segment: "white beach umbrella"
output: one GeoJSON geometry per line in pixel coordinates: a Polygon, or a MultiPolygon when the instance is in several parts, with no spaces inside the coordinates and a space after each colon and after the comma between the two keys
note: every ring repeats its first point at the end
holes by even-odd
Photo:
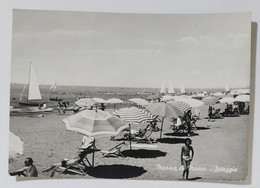
{"type": "Polygon", "coordinates": [[[228,104],[233,103],[235,102],[235,98],[229,97],[225,97],[227,98],[222,98],[220,101],[220,103],[230,103],[228,104]]]}
{"type": "Polygon", "coordinates": [[[144,106],[148,105],[149,103],[147,100],[139,98],[132,98],[128,100],[132,102],[133,102],[139,105],[144,106]]]}
{"type": "Polygon", "coordinates": [[[161,102],[162,101],[167,101],[174,100],[174,96],[169,95],[166,95],[162,96],[161,102]]]}
{"type": "Polygon", "coordinates": [[[240,95],[236,97],[235,100],[235,101],[240,102],[250,102],[250,96],[248,95],[240,95]]]}
{"type": "Polygon", "coordinates": [[[95,102],[100,103],[107,103],[107,101],[101,98],[92,98],[95,102]]]}
{"type": "Polygon", "coordinates": [[[75,102],[75,104],[81,107],[88,107],[93,106],[96,102],[96,101],[90,98],[81,98],[83,99],[79,99],[79,100],[75,102]]]}
{"type": "Polygon", "coordinates": [[[21,138],[15,135],[14,133],[10,132],[9,133],[9,159],[11,159],[15,158],[18,154],[23,155],[24,148],[23,147],[24,143],[21,139],[21,138]]]}
{"type": "Polygon", "coordinates": [[[110,99],[109,100],[108,98],[107,103],[114,104],[114,111],[115,109],[115,104],[124,103],[122,102],[125,102],[120,99],[116,98],[112,98],[110,99]]]}

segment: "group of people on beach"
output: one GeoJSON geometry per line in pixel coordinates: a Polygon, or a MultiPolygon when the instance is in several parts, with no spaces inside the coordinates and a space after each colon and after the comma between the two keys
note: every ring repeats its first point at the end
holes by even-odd
{"type": "MultiPolygon", "coordinates": [[[[183,180],[188,180],[189,176],[189,172],[190,166],[194,156],[194,151],[192,145],[191,147],[192,141],[190,138],[186,138],[184,144],[181,149],[181,154],[180,156],[181,160],[181,164],[183,167],[183,180]]],[[[13,172],[9,173],[12,176],[32,177],[38,177],[38,171],[36,167],[32,158],[28,157],[24,162],[24,167],[13,172]]],[[[82,141],[82,145],[83,145],[83,141],[87,138],[84,136],[82,141]]]]}

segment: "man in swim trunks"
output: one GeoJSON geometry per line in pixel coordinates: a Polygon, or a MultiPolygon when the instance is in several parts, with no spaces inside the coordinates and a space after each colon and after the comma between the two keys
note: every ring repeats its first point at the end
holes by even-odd
{"type": "Polygon", "coordinates": [[[32,158],[27,158],[25,161],[25,167],[22,168],[12,173],[9,174],[13,176],[14,175],[15,175],[27,177],[36,177],[38,176],[38,172],[36,167],[33,165],[33,161],[32,158]]]}
{"type": "Polygon", "coordinates": [[[192,142],[192,140],[188,138],[185,140],[185,144],[182,148],[181,153],[181,165],[185,166],[184,167],[183,176],[183,181],[185,178],[185,174],[186,176],[186,180],[188,180],[190,164],[192,160],[194,155],[194,151],[192,146],[190,146],[192,142]]]}

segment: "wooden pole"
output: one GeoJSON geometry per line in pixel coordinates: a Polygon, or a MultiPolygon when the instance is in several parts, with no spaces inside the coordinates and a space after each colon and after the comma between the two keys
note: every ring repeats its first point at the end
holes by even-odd
{"type": "Polygon", "coordinates": [[[160,140],[162,137],[162,133],[164,120],[164,117],[162,117],[161,129],[160,136],[160,140]]]}
{"type": "Polygon", "coordinates": [[[132,150],[131,141],[131,127],[129,122],[129,138],[130,146],[130,150],[132,150]]]}
{"type": "Polygon", "coordinates": [[[93,150],[92,163],[92,168],[94,168],[94,156],[96,148],[95,143],[95,139],[94,137],[93,146],[93,150]]]}

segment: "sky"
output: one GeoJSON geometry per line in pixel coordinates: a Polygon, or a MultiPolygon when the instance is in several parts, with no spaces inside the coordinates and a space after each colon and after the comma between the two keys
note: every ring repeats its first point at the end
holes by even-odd
{"type": "Polygon", "coordinates": [[[97,13],[54,11],[24,10],[13,10],[13,19],[12,52],[11,75],[11,83],[27,83],[29,78],[29,65],[31,60],[37,76],[39,84],[51,84],[55,81],[61,85],[100,86],[113,87],[130,87],[159,88],[163,82],[167,85],[170,80],[174,88],[179,88],[181,83],[187,88],[224,88],[228,83],[231,88],[237,88],[250,87],[250,49],[251,17],[249,13],[189,15],[161,14],[141,14],[97,13]]]}

